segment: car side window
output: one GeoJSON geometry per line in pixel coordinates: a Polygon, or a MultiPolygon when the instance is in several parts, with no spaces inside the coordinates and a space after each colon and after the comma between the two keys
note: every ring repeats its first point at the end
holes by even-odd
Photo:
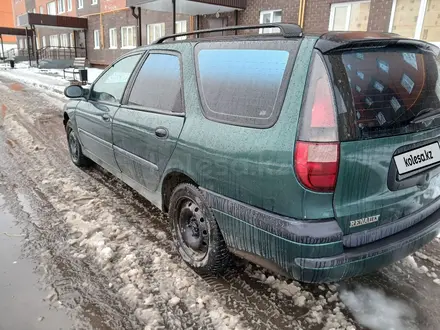
{"type": "Polygon", "coordinates": [[[178,113],[183,112],[183,104],[182,93],[180,60],[179,56],[161,53],[153,53],[148,56],[139,73],[135,81],[128,101],[128,105],[144,107],[148,109],[178,113]]]}
{"type": "Polygon", "coordinates": [[[299,46],[299,41],[269,40],[268,41],[224,42],[201,42],[195,46],[195,59],[199,92],[204,114],[208,119],[229,124],[249,127],[262,128],[271,127],[277,120],[283,104],[294,62],[299,46]]]}
{"type": "Polygon", "coordinates": [[[97,81],[94,85],[90,95],[90,100],[117,103],[121,101],[124,91],[131,74],[132,73],[142,54],[138,54],[136,55],[128,56],[113,64],[97,81]]]}

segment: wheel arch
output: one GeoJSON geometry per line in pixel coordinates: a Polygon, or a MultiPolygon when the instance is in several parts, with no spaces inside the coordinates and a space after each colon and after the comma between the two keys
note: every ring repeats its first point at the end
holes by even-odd
{"type": "Polygon", "coordinates": [[[162,210],[168,214],[170,199],[171,199],[171,195],[175,188],[180,184],[185,183],[189,183],[194,185],[198,187],[199,186],[195,180],[191,176],[186,173],[182,171],[177,169],[172,169],[174,170],[169,170],[162,181],[161,189],[162,203],[162,210]]]}

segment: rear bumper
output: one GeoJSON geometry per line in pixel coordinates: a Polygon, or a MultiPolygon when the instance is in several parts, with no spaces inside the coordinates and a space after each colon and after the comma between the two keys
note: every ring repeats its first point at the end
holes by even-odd
{"type": "Polygon", "coordinates": [[[440,210],[435,211],[416,224],[394,235],[354,248],[348,248],[343,245],[344,237],[336,221],[331,219],[319,221],[312,220],[307,222],[284,217],[253,207],[206,190],[202,189],[208,203],[212,209],[227,244],[236,251],[243,251],[275,264],[284,272],[296,279],[305,282],[332,282],[367,273],[388,265],[414,252],[429,242],[440,233],[440,210]]]}
{"type": "Polygon", "coordinates": [[[306,282],[324,282],[337,281],[347,277],[351,277],[367,273],[388,265],[403,258],[419,249],[436,237],[440,232],[440,211],[437,211],[418,224],[399,233],[366,245],[355,248],[346,248],[342,254],[334,256],[321,258],[295,258],[295,265],[298,269],[300,276],[298,279],[306,282]]]}

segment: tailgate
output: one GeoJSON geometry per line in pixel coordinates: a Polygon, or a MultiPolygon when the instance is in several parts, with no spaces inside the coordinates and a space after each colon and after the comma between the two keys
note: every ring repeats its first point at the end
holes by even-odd
{"type": "MultiPolygon", "coordinates": [[[[409,42],[386,46],[341,50],[336,53],[325,55],[334,87],[338,112],[338,124],[340,144],[340,165],[334,199],[334,207],[336,218],[345,234],[353,233],[381,226],[384,230],[373,232],[377,239],[395,233],[391,224],[401,220],[417,219],[417,215],[427,208],[434,209],[432,205],[440,195],[440,148],[439,144],[440,128],[440,101],[439,62],[436,54],[428,49],[409,42]]],[[[417,221],[406,221],[412,225],[417,221]]],[[[405,229],[400,225],[399,230],[405,229]]]]}

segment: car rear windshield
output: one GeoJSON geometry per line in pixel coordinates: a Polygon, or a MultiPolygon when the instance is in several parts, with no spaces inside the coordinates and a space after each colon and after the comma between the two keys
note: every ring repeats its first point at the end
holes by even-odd
{"type": "Polygon", "coordinates": [[[439,70],[440,66],[438,57],[429,52],[424,52],[414,47],[397,48],[383,48],[374,50],[348,51],[326,56],[335,89],[339,128],[339,137],[341,141],[364,139],[410,133],[426,129],[431,129],[440,125],[440,117],[432,120],[412,122],[415,118],[433,110],[440,109],[440,91],[439,70]]]}

